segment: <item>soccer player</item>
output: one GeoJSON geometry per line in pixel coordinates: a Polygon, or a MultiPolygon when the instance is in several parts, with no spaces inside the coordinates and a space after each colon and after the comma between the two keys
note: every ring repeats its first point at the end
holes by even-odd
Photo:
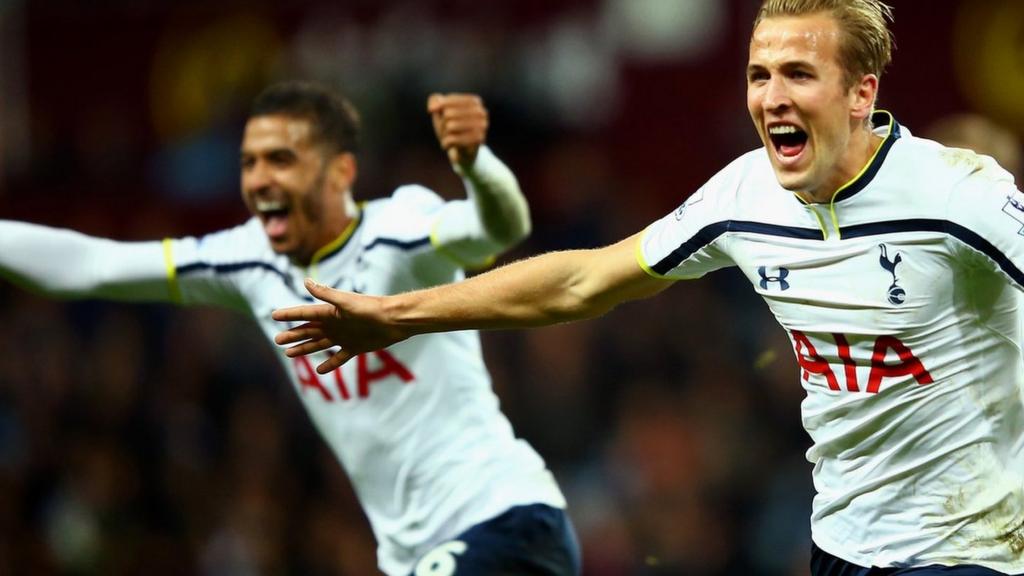
{"type": "Polygon", "coordinates": [[[628,300],[655,295],[676,280],[695,278],[726,266],[738,266],[790,336],[800,370],[803,423],[813,442],[806,456],[813,463],[812,572],[815,576],[1024,574],[1024,378],[1016,291],[1024,287],[1024,198],[1008,173],[988,158],[914,137],[890,113],[875,110],[880,78],[891,54],[890,8],[877,0],[764,0],[754,22],[746,71],[748,111],[765,147],[738,157],[671,212],[638,234],[602,249],[548,253],[455,284],[388,297],[349,294],[307,281],[309,292],[326,302],[274,312],[276,319],[300,322],[276,338],[293,356],[329,350],[318,371],[332,370],[358,354],[418,335],[448,330],[529,327],[597,316],[628,300]]]}
{"type": "MultiPolygon", "coordinates": [[[[253,217],[241,226],[203,236],[135,243],[117,242],[21,222],[0,221],[0,274],[18,284],[54,296],[219,305],[252,315],[270,338],[283,326],[271,319],[271,310],[312,300],[301,287],[304,276],[345,289],[374,295],[398,292],[462,279],[465,265],[483,265],[530,233],[529,210],[513,173],[484,145],[489,117],[479,96],[465,94],[431,95],[427,104],[439,142],[466,186],[467,199],[445,202],[435,192],[417,185],[401,186],[390,197],[357,205],[350,194],[356,178],[359,123],[356,111],[345,98],[313,84],[286,83],[268,87],[254,102],[241,145],[241,193],[253,217]]],[[[579,551],[560,490],[541,458],[528,444],[515,438],[491,388],[477,333],[427,335],[360,356],[356,362],[324,376],[316,373],[307,358],[279,356],[311,418],[349,475],[377,539],[379,567],[388,575],[523,574],[570,576],[579,573],[579,551]]]]}

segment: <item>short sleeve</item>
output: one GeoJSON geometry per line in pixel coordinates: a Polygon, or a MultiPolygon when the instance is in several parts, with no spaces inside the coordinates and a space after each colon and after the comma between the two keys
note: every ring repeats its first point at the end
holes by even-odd
{"type": "Polygon", "coordinates": [[[229,308],[245,312],[250,309],[242,289],[243,279],[254,273],[280,275],[285,282],[291,281],[279,260],[269,247],[257,220],[253,219],[244,225],[198,237],[187,237],[164,240],[164,247],[172,298],[181,304],[192,305],[211,305],[229,308]]]}
{"type": "Polygon", "coordinates": [[[733,261],[720,246],[729,227],[729,200],[735,197],[736,178],[730,173],[736,168],[735,164],[722,171],[689,197],[676,209],[650,225],[642,234],[637,250],[637,258],[640,266],[652,276],[674,279],[690,279],[700,277],[712,271],[734,265],[733,261]]]}
{"type": "Polygon", "coordinates": [[[469,200],[445,201],[433,191],[420,185],[408,185],[397,188],[385,207],[386,213],[376,218],[375,235],[397,239],[407,245],[430,245],[430,253],[439,255],[453,267],[470,268],[488,265],[503,248],[501,244],[490,239],[484,231],[475,207],[469,200]]]}
{"type": "Polygon", "coordinates": [[[978,156],[978,164],[972,172],[953,188],[947,208],[947,218],[950,234],[971,249],[973,253],[981,255],[991,268],[1000,273],[1019,289],[1024,290],[1024,194],[1016,186],[1011,175],[985,156],[978,156]]]}

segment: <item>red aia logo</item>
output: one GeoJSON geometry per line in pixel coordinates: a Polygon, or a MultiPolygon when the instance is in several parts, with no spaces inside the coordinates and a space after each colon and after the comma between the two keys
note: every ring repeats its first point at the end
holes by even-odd
{"type": "MultiPolygon", "coordinates": [[[[883,378],[901,377],[910,375],[921,385],[933,383],[933,379],[922,363],[907,346],[895,337],[884,335],[878,337],[874,344],[866,392],[871,393],[878,393],[883,378]],[[889,351],[894,351],[899,359],[898,363],[886,364],[885,359],[889,351]]],[[[810,379],[810,374],[823,375],[830,389],[837,391],[842,389],[828,361],[819,353],[806,335],[802,331],[794,330],[792,332],[797,360],[802,369],[802,376],[805,381],[810,379]]],[[[859,392],[860,388],[858,382],[855,363],[850,354],[850,346],[844,334],[832,334],[836,344],[838,355],[843,364],[846,387],[849,392],[859,392]]]]}
{"type": "MultiPolygon", "coordinates": [[[[379,351],[359,355],[355,358],[356,372],[356,390],[359,398],[368,398],[370,391],[370,386],[377,381],[397,376],[404,384],[413,381],[414,377],[411,371],[386,350],[379,351]],[[376,367],[370,368],[370,355],[376,359],[376,367]]],[[[309,360],[304,355],[292,359],[301,394],[309,389],[316,390],[326,402],[333,402],[335,398],[321,381],[309,360]]],[[[331,372],[334,382],[334,387],[342,400],[348,400],[352,397],[341,368],[331,372]]]]}

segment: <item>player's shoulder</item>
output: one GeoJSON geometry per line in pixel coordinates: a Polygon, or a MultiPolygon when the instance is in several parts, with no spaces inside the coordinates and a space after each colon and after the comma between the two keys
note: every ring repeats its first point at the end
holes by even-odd
{"type": "Polygon", "coordinates": [[[277,256],[270,245],[263,228],[262,222],[257,217],[252,217],[243,223],[232,227],[197,236],[195,240],[198,247],[205,257],[223,261],[252,260],[271,260],[277,256]]]}
{"type": "Polygon", "coordinates": [[[741,155],[731,161],[712,176],[686,199],[676,210],[675,216],[678,220],[685,213],[690,214],[689,221],[703,220],[708,223],[721,222],[739,219],[758,219],[769,216],[766,211],[775,211],[781,203],[766,201],[767,197],[774,194],[788,194],[778,183],[771,168],[765,149],[761,147],[741,155]]]}
{"type": "Polygon", "coordinates": [[[274,252],[267,238],[261,221],[254,217],[239,225],[196,236],[188,236],[170,239],[169,251],[179,275],[199,271],[230,272],[233,276],[269,270],[283,270],[291,266],[287,257],[274,252]]]}
{"type": "Polygon", "coordinates": [[[909,203],[927,204],[942,212],[942,218],[975,229],[1001,220],[999,214],[1004,213],[1017,219],[1024,206],[1024,196],[1016,187],[1013,176],[992,158],[967,149],[950,147],[925,138],[910,137],[902,144],[898,176],[915,185],[905,187],[909,203]]]}
{"type": "Polygon", "coordinates": [[[965,185],[975,185],[986,186],[999,183],[1013,184],[1013,176],[991,157],[966,149],[946,146],[938,142],[924,138],[909,135],[901,139],[899,150],[900,155],[899,170],[923,179],[933,188],[953,188],[965,185]]]}
{"type": "Polygon", "coordinates": [[[671,214],[666,215],[666,221],[685,222],[687,226],[711,226],[722,225],[735,220],[758,220],[766,218],[774,220],[778,218],[774,213],[779,203],[767,201],[765,194],[776,193],[782,189],[774,178],[763,147],[739,156],[718,171],[684,199],[671,214]]]}
{"type": "Polygon", "coordinates": [[[768,151],[762,146],[740,156],[725,169],[732,172],[738,180],[738,184],[747,187],[753,187],[762,189],[766,186],[779,187],[777,178],[772,168],[768,155],[768,151]]]}
{"type": "Polygon", "coordinates": [[[767,152],[763,146],[745,153],[734,159],[706,182],[699,192],[714,208],[719,217],[723,219],[749,219],[756,220],[769,216],[768,212],[773,212],[786,206],[786,202],[774,202],[773,198],[780,200],[792,194],[780,186],[769,161],[767,152]]]}
{"type": "Polygon", "coordinates": [[[365,229],[363,234],[364,242],[372,242],[377,239],[388,238],[404,242],[414,242],[428,237],[439,210],[444,206],[445,201],[434,191],[424,186],[414,184],[397,187],[390,196],[369,201],[363,204],[364,224],[365,229]]]}
{"type": "Polygon", "coordinates": [[[700,190],[705,197],[713,199],[716,203],[727,204],[741,200],[744,192],[749,189],[762,189],[766,186],[776,186],[778,182],[774,178],[764,147],[747,152],[734,159],[707,180],[700,190]]]}
{"type": "Polygon", "coordinates": [[[415,212],[432,212],[444,205],[444,200],[434,191],[422,185],[416,184],[401,185],[394,190],[390,197],[386,199],[387,205],[392,209],[415,212]]]}

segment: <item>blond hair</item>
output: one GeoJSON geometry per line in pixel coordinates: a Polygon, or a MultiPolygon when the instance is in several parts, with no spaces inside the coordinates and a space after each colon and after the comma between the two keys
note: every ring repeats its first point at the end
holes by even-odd
{"type": "Polygon", "coordinates": [[[887,24],[893,21],[892,8],[878,0],[764,0],[754,21],[754,30],[764,19],[782,16],[798,16],[826,12],[836,20],[843,34],[840,46],[839,60],[845,71],[846,88],[852,87],[865,74],[873,74],[880,78],[887,65],[891,62],[894,38],[887,24]]]}

